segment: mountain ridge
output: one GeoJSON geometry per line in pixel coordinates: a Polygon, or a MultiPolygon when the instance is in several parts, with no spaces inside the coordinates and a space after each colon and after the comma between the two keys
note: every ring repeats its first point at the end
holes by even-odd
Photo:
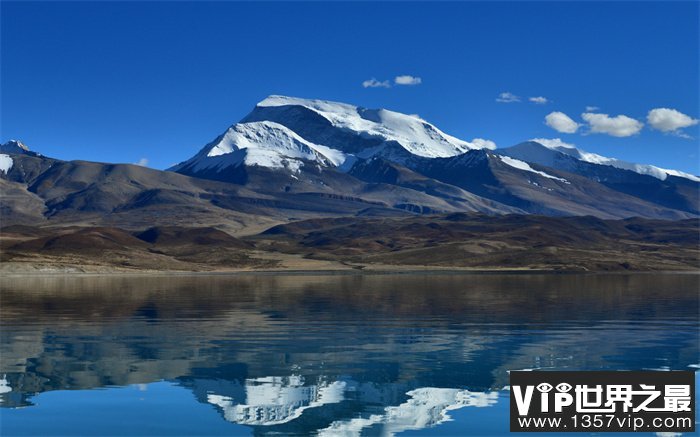
{"type": "Polygon", "coordinates": [[[243,270],[411,270],[415,269],[608,271],[647,270],[697,270],[700,224],[700,184],[693,175],[620,161],[552,143],[528,142],[497,150],[486,140],[467,142],[448,135],[418,117],[386,111],[278,97],[263,103],[188,159],[165,172],[136,165],[60,160],[35,153],[18,140],[0,145],[0,268],[6,272],[238,271],[243,270]]]}
{"type": "Polygon", "coordinates": [[[57,160],[31,151],[16,139],[0,146],[0,183],[4,194],[0,217],[5,224],[22,223],[73,225],[116,225],[131,229],[152,225],[198,224],[218,227],[234,234],[258,231],[263,226],[303,219],[349,216],[392,216],[470,212],[500,214],[591,215],[606,219],[638,217],[675,220],[700,216],[700,178],[677,171],[625,162],[582,151],[558,140],[528,141],[502,150],[486,140],[465,141],[449,135],[420,117],[382,109],[369,109],[341,103],[272,95],[258,103],[249,114],[199,150],[193,157],[163,172],[133,165],[57,160]]]}

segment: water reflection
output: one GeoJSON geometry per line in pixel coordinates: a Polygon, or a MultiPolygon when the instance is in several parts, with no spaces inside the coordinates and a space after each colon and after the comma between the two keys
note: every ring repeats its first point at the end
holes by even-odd
{"type": "MultiPolygon", "coordinates": [[[[313,384],[305,384],[304,377],[293,375],[289,377],[267,377],[246,380],[244,385],[231,384],[226,387],[226,395],[208,391],[207,401],[220,408],[226,420],[240,424],[269,426],[282,424],[299,418],[305,410],[350,399],[365,404],[380,405],[400,388],[389,384],[381,386],[371,383],[363,383],[352,380],[318,381],[313,384]]],[[[356,418],[332,422],[328,427],[319,431],[319,435],[359,435],[363,429],[382,424],[385,434],[392,434],[405,430],[416,430],[434,426],[450,419],[448,411],[470,406],[477,407],[487,407],[497,403],[498,392],[473,392],[466,390],[443,388],[423,387],[405,392],[408,400],[397,406],[387,406],[381,414],[372,414],[365,418],[356,418]]]]}
{"type": "Polygon", "coordinates": [[[344,399],[344,392],[347,384],[343,381],[336,381],[329,383],[321,380],[317,384],[305,385],[303,376],[293,375],[289,377],[270,377],[250,379],[246,380],[243,390],[239,390],[240,386],[234,386],[233,394],[224,396],[212,393],[207,394],[207,401],[221,408],[226,420],[246,425],[262,425],[266,426],[282,424],[298,418],[307,409],[340,402],[344,399]]]}
{"type": "Polygon", "coordinates": [[[433,427],[451,419],[447,412],[470,406],[475,407],[491,407],[498,401],[498,392],[472,392],[465,390],[426,387],[406,392],[410,399],[397,406],[390,406],[385,408],[383,414],[374,414],[366,418],[355,418],[347,420],[333,422],[330,426],[319,431],[319,436],[361,435],[364,430],[380,425],[382,429],[382,435],[392,435],[409,430],[419,430],[433,427]]]}
{"type": "MultiPolygon", "coordinates": [[[[199,405],[208,406],[228,423],[243,425],[252,433],[347,435],[388,433],[444,427],[458,408],[498,406],[498,391],[508,384],[508,370],[528,368],[577,369],[631,369],[654,368],[682,369],[698,364],[698,290],[699,275],[561,275],[262,276],[222,276],[121,278],[115,277],[3,279],[0,312],[0,398],[2,407],[31,406],[46,393],[148,384],[164,380],[190,391],[199,405]]],[[[10,410],[1,409],[3,433],[17,433],[10,410]]],[[[79,411],[62,419],[67,430],[71,420],[81,420],[79,411]]],[[[157,425],[144,423],[153,433],[158,434],[157,425]]],[[[216,433],[209,421],[204,433],[216,433]]],[[[46,405],[32,406],[38,413],[46,405]]],[[[181,420],[213,420],[190,417],[181,420]]]]}

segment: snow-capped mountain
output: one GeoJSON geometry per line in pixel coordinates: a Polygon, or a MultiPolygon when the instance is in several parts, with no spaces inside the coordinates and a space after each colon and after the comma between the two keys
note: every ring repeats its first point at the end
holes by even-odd
{"type": "Polygon", "coordinates": [[[499,149],[498,154],[578,175],[619,192],[633,196],[655,204],[696,214],[700,213],[700,177],[678,171],[665,169],[651,165],[632,163],[580,150],[558,139],[536,139],[503,149],[499,149]]]}
{"type": "Polygon", "coordinates": [[[177,210],[180,217],[203,213],[207,222],[219,220],[220,214],[251,215],[259,217],[312,218],[327,216],[434,214],[464,212],[495,214],[593,215],[602,218],[642,217],[668,219],[700,217],[700,177],[649,165],[635,164],[583,151],[558,140],[534,140],[501,150],[488,140],[466,141],[453,137],[417,116],[382,109],[372,110],[341,103],[271,95],[256,105],[254,110],[188,159],[165,172],[134,166],[56,160],[36,154],[17,140],[0,145],[0,183],[5,193],[14,192],[13,196],[4,196],[5,222],[44,222],[48,218],[82,221],[85,214],[101,215],[106,220],[115,220],[121,213],[131,221],[138,215],[152,225],[155,216],[170,225],[173,218],[155,211],[177,210]]]}
{"type": "Polygon", "coordinates": [[[9,154],[18,154],[34,156],[41,156],[36,153],[31,151],[22,141],[16,140],[9,140],[9,141],[0,145],[0,153],[9,154]]]}
{"type": "Polygon", "coordinates": [[[521,159],[529,162],[564,170],[573,170],[575,161],[566,158],[572,156],[575,160],[595,164],[614,167],[620,169],[632,171],[639,174],[652,176],[660,180],[665,180],[670,176],[680,177],[700,183],[700,177],[675,170],[665,169],[652,165],[633,163],[588,152],[581,150],[570,144],[564,142],[559,139],[546,139],[538,138],[504,149],[500,149],[498,153],[515,158],[521,159]]]}
{"type": "Polygon", "coordinates": [[[496,150],[493,142],[481,139],[466,141],[447,134],[420,117],[382,109],[368,109],[343,103],[272,95],[259,102],[251,113],[235,124],[190,159],[169,169],[190,176],[235,183],[260,192],[352,197],[422,214],[459,210],[506,213],[521,212],[554,215],[596,215],[607,218],[639,215],[663,218],[680,218],[700,213],[697,197],[699,177],[649,165],[635,164],[583,151],[558,140],[533,140],[509,148],[496,150]]]}
{"type": "MultiPolygon", "coordinates": [[[[377,157],[412,168],[419,166],[426,159],[454,157],[476,149],[495,149],[495,142],[477,138],[469,142],[447,134],[416,115],[409,115],[384,109],[369,109],[336,102],[273,95],[259,102],[252,112],[202,149],[197,155],[169,169],[185,174],[227,180],[226,174],[243,165],[282,170],[294,174],[303,171],[306,164],[319,168],[333,168],[346,172],[359,160],[377,157]]],[[[505,157],[502,161],[516,169],[535,171],[527,163],[533,163],[566,171],[576,170],[583,163],[612,167],[654,177],[662,181],[671,176],[684,178],[694,182],[700,182],[697,176],[649,165],[632,163],[580,150],[558,139],[535,139],[495,152],[505,157]]]]}
{"type": "MultiPolygon", "coordinates": [[[[681,218],[685,216],[679,210],[695,214],[693,207],[680,199],[671,203],[677,206],[664,205],[672,209],[659,208],[659,202],[602,183],[586,176],[513,158],[487,150],[473,150],[464,154],[448,158],[424,159],[411,167],[415,172],[474,194],[530,213],[548,215],[592,215],[602,217],[628,217],[638,215],[646,216],[651,215],[661,218],[681,218]]],[[[589,166],[635,175],[643,181],[634,181],[631,186],[643,191],[651,187],[655,188],[664,181],[611,167],[584,163],[589,166]]]]}
{"type": "Polygon", "coordinates": [[[379,155],[400,163],[412,157],[432,158],[456,156],[472,149],[495,148],[495,143],[476,138],[471,142],[464,141],[443,132],[433,125],[415,115],[408,115],[383,109],[368,109],[335,102],[279,96],[270,96],[257,104],[253,111],[240,122],[233,125],[223,134],[207,145],[194,157],[175,166],[171,170],[194,175],[200,173],[223,172],[242,164],[277,169],[286,169],[294,173],[301,171],[305,162],[324,167],[336,168],[342,171],[348,170],[356,160],[379,155]]]}

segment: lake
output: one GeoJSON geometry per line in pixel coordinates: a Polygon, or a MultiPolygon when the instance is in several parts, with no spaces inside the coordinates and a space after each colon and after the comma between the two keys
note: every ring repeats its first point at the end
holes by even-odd
{"type": "Polygon", "coordinates": [[[1,435],[406,435],[506,435],[509,415],[508,371],[521,369],[568,370],[697,369],[700,355],[699,274],[569,275],[485,274],[324,275],[250,275],[54,277],[10,278],[1,279],[0,426],[1,435]]]}

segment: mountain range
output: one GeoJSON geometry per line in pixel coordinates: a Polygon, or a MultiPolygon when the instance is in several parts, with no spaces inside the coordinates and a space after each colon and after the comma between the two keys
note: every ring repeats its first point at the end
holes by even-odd
{"type": "Polygon", "coordinates": [[[451,136],[420,117],[382,109],[368,109],[341,103],[271,95],[256,105],[252,112],[201,148],[194,156],[164,171],[134,165],[59,160],[31,151],[22,142],[13,140],[0,145],[1,226],[21,225],[40,227],[71,226],[116,227],[130,231],[141,231],[154,226],[212,227],[237,236],[254,235],[276,225],[302,220],[342,217],[373,218],[403,218],[460,213],[495,215],[514,214],[558,217],[591,215],[600,219],[626,219],[631,217],[672,220],[697,219],[700,215],[700,178],[683,172],[627,162],[583,151],[558,140],[534,139],[506,148],[496,149],[494,143],[477,137],[469,141],[451,136]]]}

